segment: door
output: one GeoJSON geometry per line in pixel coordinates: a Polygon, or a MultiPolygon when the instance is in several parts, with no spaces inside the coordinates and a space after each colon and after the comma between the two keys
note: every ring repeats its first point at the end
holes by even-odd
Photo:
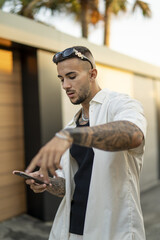
{"type": "Polygon", "coordinates": [[[26,212],[26,200],[25,185],[24,180],[19,177],[13,175],[12,172],[15,169],[19,170],[23,170],[25,166],[24,163],[24,151],[23,116],[22,91],[21,80],[21,71],[19,55],[17,51],[12,51],[8,50],[0,49],[0,221],[4,220],[19,214],[26,212]]]}

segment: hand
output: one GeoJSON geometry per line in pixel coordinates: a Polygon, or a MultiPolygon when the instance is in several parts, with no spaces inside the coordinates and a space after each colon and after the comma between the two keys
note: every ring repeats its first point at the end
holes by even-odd
{"type": "MultiPolygon", "coordinates": [[[[30,188],[36,193],[40,193],[44,192],[47,188],[47,185],[45,184],[40,184],[36,183],[33,179],[28,179],[25,181],[27,185],[30,185],[30,188]]],[[[36,178],[37,176],[37,178],[41,177],[43,181],[43,175],[39,173],[41,172],[39,171],[35,171],[37,172],[30,173],[29,175],[34,177],[36,178]]]]}
{"type": "Polygon", "coordinates": [[[45,146],[41,148],[37,155],[34,157],[26,170],[27,173],[31,173],[35,168],[36,166],[40,166],[41,168],[41,173],[42,173],[44,177],[44,181],[47,183],[49,182],[48,173],[48,169],[53,176],[57,176],[56,172],[54,172],[58,169],[62,169],[62,167],[60,165],[60,161],[63,154],[71,145],[72,143],[70,138],[67,140],[56,137],[55,137],[50,141],[45,145],[45,146]]]}

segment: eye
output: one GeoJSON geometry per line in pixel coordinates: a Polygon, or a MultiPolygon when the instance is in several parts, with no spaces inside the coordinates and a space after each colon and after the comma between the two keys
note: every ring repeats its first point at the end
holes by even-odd
{"type": "Polygon", "coordinates": [[[75,80],[76,76],[70,76],[69,78],[73,80],[74,78],[75,80]]]}

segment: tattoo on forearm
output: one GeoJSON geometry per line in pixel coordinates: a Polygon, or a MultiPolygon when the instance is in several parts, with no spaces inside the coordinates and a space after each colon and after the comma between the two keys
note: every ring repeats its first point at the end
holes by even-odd
{"type": "Polygon", "coordinates": [[[49,178],[49,179],[52,184],[52,186],[47,186],[47,191],[56,196],[60,197],[64,197],[65,193],[65,179],[60,177],[55,177],[57,178],[49,178]]]}
{"type": "Polygon", "coordinates": [[[111,151],[119,151],[126,150],[138,147],[141,143],[143,139],[143,134],[141,130],[135,125],[132,123],[128,121],[115,121],[117,122],[113,122],[105,124],[92,127],[81,127],[73,129],[67,129],[63,130],[64,134],[68,135],[69,134],[73,139],[73,143],[84,146],[89,147],[94,147],[102,150],[111,151]]]}

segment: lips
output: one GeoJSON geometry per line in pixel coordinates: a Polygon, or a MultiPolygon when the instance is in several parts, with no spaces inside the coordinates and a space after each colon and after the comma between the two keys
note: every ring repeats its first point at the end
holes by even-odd
{"type": "Polygon", "coordinates": [[[70,98],[74,96],[75,92],[73,91],[69,91],[67,92],[66,92],[68,96],[69,98],[70,96],[70,98]]]}

